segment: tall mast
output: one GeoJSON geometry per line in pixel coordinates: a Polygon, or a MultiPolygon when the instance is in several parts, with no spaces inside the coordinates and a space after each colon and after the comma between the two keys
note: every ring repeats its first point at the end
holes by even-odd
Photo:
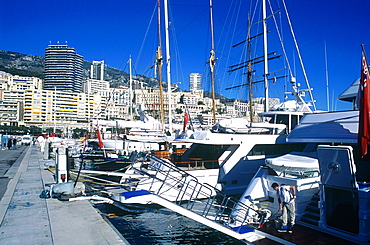
{"type": "Polygon", "coordinates": [[[325,62],[326,78],[326,88],[327,104],[327,108],[328,112],[330,111],[329,98],[329,86],[328,69],[327,53],[326,46],[326,40],[324,43],[325,58],[325,62]]]}
{"type": "Polygon", "coordinates": [[[162,127],[164,124],[164,119],[165,115],[164,112],[163,93],[163,79],[162,72],[163,62],[162,49],[161,36],[161,32],[160,9],[160,0],[158,0],[158,47],[156,53],[156,61],[158,73],[159,89],[160,94],[159,94],[161,118],[162,127]]]}
{"type": "Polygon", "coordinates": [[[262,0],[262,12],[263,32],[263,37],[264,57],[264,75],[265,95],[265,112],[267,112],[269,108],[269,100],[268,81],[268,61],[267,42],[267,25],[266,6],[266,1],[264,0],[262,0]]]}
{"type": "Polygon", "coordinates": [[[216,115],[215,96],[215,73],[214,69],[216,64],[215,54],[214,36],[213,15],[213,9],[212,0],[210,0],[210,20],[211,38],[211,42],[210,59],[209,64],[210,62],[211,81],[212,91],[212,104],[213,120],[213,124],[217,123],[216,122],[216,115]]]}
{"type": "Polygon", "coordinates": [[[171,91],[171,79],[170,60],[170,56],[169,29],[168,9],[168,0],[164,0],[165,21],[166,50],[166,64],[168,88],[168,109],[169,129],[170,133],[172,130],[172,114],[171,91]]]}
{"type": "Polygon", "coordinates": [[[248,17],[248,25],[247,42],[248,40],[247,46],[248,60],[249,58],[248,67],[247,78],[249,86],[249,108],[250,122],[253,122],[253,110],[252,99],[253,95],[252,88],[252,66],[251,59],[252,61],[251,54],[251,38],[250,34],[251,30],[251,22],[249,16],[248,17]]]}
{"type": "Polygon", "coordinates": [[[129,73],[130,71],[129,78],[129,112],[130,120],[134,119],[133,118],[133,101],[132,84],[132,60],[130,55],[129,62],[129,73]]]}

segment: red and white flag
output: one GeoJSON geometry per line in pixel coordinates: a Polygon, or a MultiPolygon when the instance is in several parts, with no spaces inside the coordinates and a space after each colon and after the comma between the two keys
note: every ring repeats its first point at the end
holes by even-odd
{"type": "Polygon", "coordinates": [[[188,112],[185,112],[184,121],[183,132],[186,132],[186,128],[188,121],[189,123],[190,118],[188,112]]]}
{"type": "Polygon", "coordinates": [[[360,152],[362,158],[368,154],[368,144],[370,141],[370,91],[369,84],[370,80],[369,75],[369,69],[364,48],[362,44],[362,61],[361,76],[359,90],[359,118],[358,137],[358,141],[360,152]]]}
{"type": "Polygon", "coordinates": [[[88,134],[86,134],[84,139],[83,142],[83,151],[85,151],[87,147],[88,143],[87,141],[88,139],[88,134]]]}
{"type": "Polygon", "coordinates": [[[101,148],[105,147],[104,146],[104,144],[102,140],[102,136],[99,128],[97,125],[97,134],[99,146],[101,148]]]}

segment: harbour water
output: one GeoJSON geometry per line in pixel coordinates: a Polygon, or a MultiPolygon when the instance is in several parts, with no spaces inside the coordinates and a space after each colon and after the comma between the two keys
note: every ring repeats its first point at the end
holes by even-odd
{"type": "Polygon", "coordinates": [[[122,234],[129,243],[134,245],[149,244],[245,244],[237,240],[208,227],[198,223],[185,217],[162,208],[156,208],[136,209],[132,207],[128,208],[126,207],[120,208],[107,204],[98,204],[96,207],[103,213],[104,213],[117,230],[122,234]]]}

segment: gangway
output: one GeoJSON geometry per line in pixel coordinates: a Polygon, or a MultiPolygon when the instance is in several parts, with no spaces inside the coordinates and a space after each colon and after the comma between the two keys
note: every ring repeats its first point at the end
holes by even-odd
{"type": "Polygon", "coordinates": [[[150,178],[146,189],[121,192],[117,198],[117,194],[111,198],[117,201],[127,200],[131,203],[153,204],[157,204],[210,227],[249,244],[262,239],[269,239],[282,244],[293,244],[293,243],[258,230],[270,216],[271,212],[267,210],[259,209],[252,203],[248,205],[240,202],[235,198],[227,196],[221,191],[207,184],[199,183],[197,178],[177,167],[169,161],[158,157],[150,153],[145,156],[148,161],[142,161],[140,165],[136,168],[137,172],[150,178]],[[175,201],[169,201],[163,193],[167,193],[169,190],[176,195],[175,201]]]}

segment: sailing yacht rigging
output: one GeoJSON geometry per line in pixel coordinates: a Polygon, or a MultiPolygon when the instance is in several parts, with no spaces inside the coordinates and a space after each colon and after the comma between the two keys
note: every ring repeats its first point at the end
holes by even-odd
{"type": "Polygon", "coordinates": [[[243,62],[229,67],[229,71],[230,73],[247,67],[248,71],[243,74],[247,74],[247,83],[226,88],[226,90],[238,88],[249,84],[249,113],[250,117],[248,121],[253,122],[256,120],[253,116],[252,97],[252,85],[257,83],[264,82],[264,112],[259,114],[262,121],[268,121],[271,123],[284,123],[287,127],[287,134],[297,124],[304,113],[311,113],[316,110],[315,103],[313,99],[312,90],[309,85],[307,77],[299,50],[298,46],[284,1],[283,0],[285,12],[287,17],[295,48],[297,52],[302,67],[303,75],[306,81],[307,89],[300,89],[292,70],[289,64],[281,32],[278,28],[275,16],[279,11],[274,12],[270,5],[271,15],[267,17],[267,10],[266,1],[262,1],[262,20],[252,24],[249,18],[249,22],[246,40],[235,45],[232,47],[236,47],[243,43],[247,44],[248,61],[243,62]],[[289,73],[292,93],[294,100],[287,101],[271,107],[269,100],[269,81],[275,83],[278,79],[287,77],[287,75],[276,76],[275,73],[286,69],[281,69],[271,72],[269,70],[269,61],[282,57],[274,52],[269,52],[268,47],[267,34],[270,32],[267,28],[267,19],[270,18],[274,19],[276,30],[281,46],[284,59],[287,65],[287,69],[289,73]],[[255,58],[251,56],[252,50],[252,40],[259,38],[261,35],[263,38],[263,55],[255,58]],[[263,80],[254,81],[254,78],[259,76],[254,76],[255,70],[253,66],[259,63],[263,63],[263,80]],[[258,23],[262,23],[263,32],[253,36],[251,34],[251,27],[258,23]],[[307,91],[310,96],[311,101],[306,102],[303,98],[307,91]],[[269,78],[270,74],[274,74],[274,78],[269,78]]]}

